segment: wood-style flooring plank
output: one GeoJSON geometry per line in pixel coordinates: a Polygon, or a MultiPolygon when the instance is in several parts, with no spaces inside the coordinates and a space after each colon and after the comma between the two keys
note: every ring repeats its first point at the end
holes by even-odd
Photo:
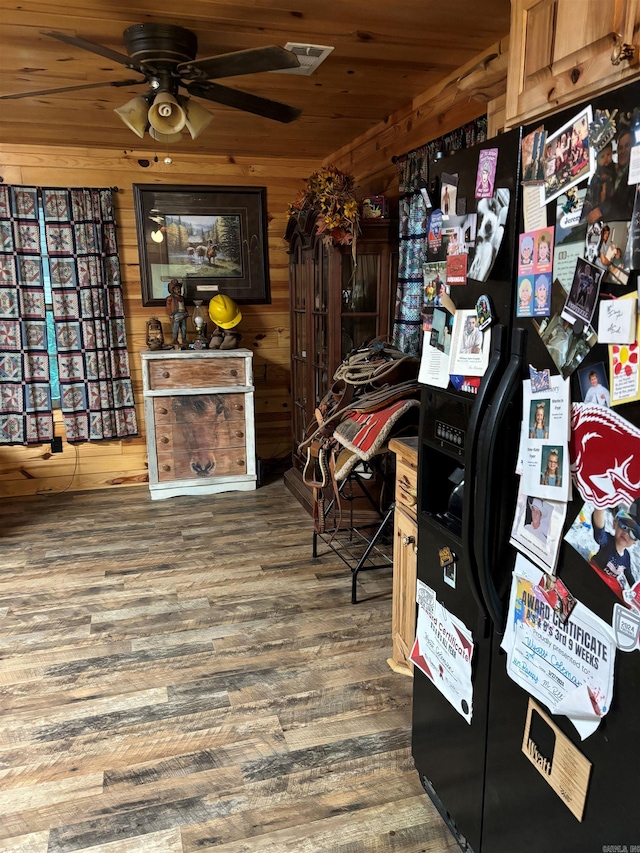
{"type": "Polygon", "coordinates": [[[351,605],[351,572],[333,552],[311,559],[312,521],[277,478],[254,492],[151,500],[147,487],[0,500],[0,660],[0,853],[371,853],[450,853],[458,847],[421,787],[410,753],[411,681],[392,672],[386,662],[391,650],[391,572],[387,569],[361,573],[358,583],[359,604],[351,605]]]}

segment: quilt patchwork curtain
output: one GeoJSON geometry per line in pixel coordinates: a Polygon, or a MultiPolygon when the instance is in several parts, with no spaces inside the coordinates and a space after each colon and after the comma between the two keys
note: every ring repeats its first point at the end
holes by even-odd
{"type": "Polygon", "coordinates": [[[15,187],[0,184],[0,444],[37,444],[50,441],[54,435],[49,376],[49,362],[47,347],[45,296],[40,249],[40,232],[38,218],[38,193],[36,187],[15,187]]]}
{"type": "Polygon", "coordinates": [[[71,442],[106,439],[118,439],[138,434],[126,339],[123,303],[111,189],[46,189],[42,191],[46,243],[49,258],[60,385],[61,404],[67,440],[71,442]]]}
{"type": "MultiPolygon", "coordinates": [[[[483,117],[436,139],[398,158],[397,167],[399,182],[399,201],[400,229],[398,281],[392,343],[403,352],[418,356],[421,350],[422,336],[421,310],[424,302],[422,266],[425,260],[428,215],[420,193],[420,182],[429,180],[429,166],[440,151],[448,152],[471,146],[487,139],[487,118],[483,117]]],[[[435,206],[440,201],[432,199],[435,206]]]]}

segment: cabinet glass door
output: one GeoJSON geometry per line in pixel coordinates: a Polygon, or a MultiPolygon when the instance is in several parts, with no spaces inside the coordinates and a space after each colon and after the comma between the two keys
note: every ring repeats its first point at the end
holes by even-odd
{"type": "Polygon", "coordinates": [[[328,316],[327,312],[329,283],[329,264],[328,251],[325,242],[321,239],[316,242],[314,253],[313,300],[314,307],[313,314],[313,403],[314,407],[326,393],[328,389],[328,316]]]}
{"type": "Polygon", "coordinates": [[[293,250],[294,261],[291,267],[292,337],[292,347],[293,431],[296,444],[303,440],[308,418],[306,410],[307,402],[306,390],[308,378],[306,306],[305,278],[303,264],[303,255],[301,245],[298,241],[293,250]]]}
{"type": "Polygon", "coordinates": [[[378,309],[380,269],[380,255],[372,253],[359,253],[355,266],[352,255],[348,255],[343,258],[341,288],[341,357],[344,358],[351,350],[360,346],[378,335],[378,309]]]}

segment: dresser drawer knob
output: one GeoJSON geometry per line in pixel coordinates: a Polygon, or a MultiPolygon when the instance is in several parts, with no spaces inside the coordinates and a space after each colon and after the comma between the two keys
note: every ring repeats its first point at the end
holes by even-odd
{"type": "Polygon", "coordinates": [[[165,472],[170,472],[171,470],[171,466],[167,464],[163,464],[161,467],[161,470],[165,472]]]}
{"type": "Polygon", "coordinates": [[[231,369],[230,371],[230,375],[233,377],[237,377],[238,373],[237,369],[231,369]]]}
{"type": "Polygon", "coordinates": [[[166,371],[162,371],[161,376],[166,379],[170,378],[170,372],[165,370],[166,371]]]}
{"type": "Polygon", "coordinates": [[[164,407],[159,407],[158,409],[158,413],[162,415],[164,415],[168,414],[168,409],[164,407]]]}
{"type": "Polygon", "coordinates": [[[237,465],[240,466],[244,466],[245,462],[245,460],[243,459],[237,459],[237,465]]]}
{"type": "Polygon", "coordinates": [[[244,434],[243,431],[239,430],[238,429],[235,433],[236,437],[241,438],[245,435],[244,434]]]}
{"type": "Polygon", "coordinates": [[[243,405],[239,403],[235,403],[233,406],[233,408],[237,411],[243,411],[243,405]]]}
{"type": "Polygon", "coordinates": [[[163,435],[163,436],[160,437],[160,442],[163,444],[169,444],[170,440],[169,437],[163,435]]]}

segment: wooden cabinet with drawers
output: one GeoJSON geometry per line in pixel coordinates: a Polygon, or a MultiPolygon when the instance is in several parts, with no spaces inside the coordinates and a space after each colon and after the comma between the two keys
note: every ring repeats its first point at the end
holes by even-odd
{"type": "Polygon", "coordinates": [[[394,438],[389,443],[389,449],[396,454],[396,474],[393,563],[392,624],[392,657],[387,660],[393,671],[412,676],[413,664],[408,660],[415,639],[416,617],[417,545],[417,487],[418,437],[410,438],[394,438]]]}
{"type": "Polygon", "coordinates": [[[210,494],[233,490],[251,490],[256,488],[256,466],[253,391],[252,351],[244,349],[227,351],[216,350],[182,351],[145,351],[141,353],[143,368],[143,381],[150,491],[152,499],[162,499],[179,495],[210,494]]]}

